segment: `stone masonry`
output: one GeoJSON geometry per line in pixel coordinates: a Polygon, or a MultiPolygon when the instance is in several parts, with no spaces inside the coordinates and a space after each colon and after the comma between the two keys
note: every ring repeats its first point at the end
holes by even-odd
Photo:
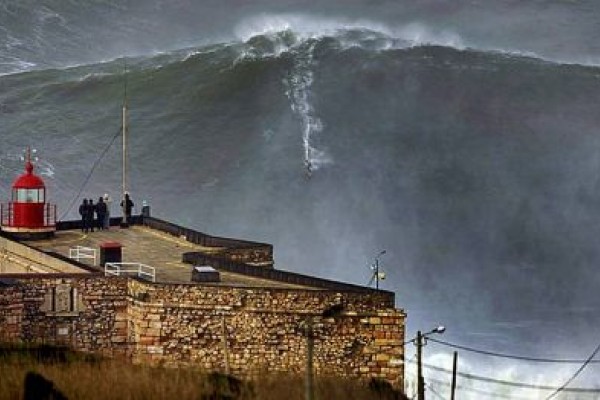
{"type": "Polygon", "coordinates": [[[301,289],[261,288],[162,283],[151,283],[127,277],[105,277],[97,274],[83,275],[66,274],[49,276],[24,274],[0,283],[0,341],[66,344],[78,350],[111,356],[120,355],[130,358],[132,362],[180,366],[199,366],[208,370],[224,370],[227,362],[232,373],[243,376],[250,376],[263,372],[303,372],[306,361],[306,324],[310,320],[314,335],[314,364],[316,373],[350,377],[383,378],[398,387],[403,387],[404,313],[396,308],[388,296],[362,292],[301,289]],[[323,316],[323,311],[334,306],[340,313],[334,317],[323,316]]]}

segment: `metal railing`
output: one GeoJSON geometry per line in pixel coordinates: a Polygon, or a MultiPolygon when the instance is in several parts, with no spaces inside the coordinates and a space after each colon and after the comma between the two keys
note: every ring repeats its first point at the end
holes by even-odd
{"type": "Polygon", "coordinates": [[[130,274],[134,273],[140,278],[145,278],[150,280],[154,283],[156,277],[155,268],[142,263],[132,262],[107,262],[104,267],[105,269],[105,276],[110,275],[120,276],[123,274],[130,274]]]}
{"type": "Polygon", "coordinates": [[[92,259],[95,266],[97,262],[97,253],[96,249],[82,246],[78,246],[69,249],[69,258],[79,261],[83,259],[92,259]]]}
{"type": "Polygon", "coordinates": [[[377,290],[373,288],[300,274],[294,272],[252,265],[244,262],[231,260],[222,255],[208,255],[201,252],[185,252],[182,256],[182,262],[194,265],[205,265],[210,266],[220,271],[224,271],[292,284],[298,285],[315,287],[330,290],[346,291],[363,293],[377,296],[382,308],[393,307],[395,296],[394,292],[383,290],[377,290]]]}

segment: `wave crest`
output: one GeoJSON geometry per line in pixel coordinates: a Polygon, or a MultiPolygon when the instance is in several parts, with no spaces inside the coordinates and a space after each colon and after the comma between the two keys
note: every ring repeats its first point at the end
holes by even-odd
{"type": "Polygon", "coordinates": [[[295,44],[310,39],[320,39],[326,37],[337,38],[343,47],[360,46],[374,42],[380,42],[382,49],[411,47],[426,45],[436,45],[464,49],[466,46],[462,38],[457,33],[445,30],[435,30],[419,22],[397,27],[391,27],[382,23],[368,20],[356,20],[321,18],[302,14],[261,14],[242,20],[234,30],[235,36],[242,42],[249,42],[258,37],[271,38],[280,38],[283,33],[293,37],[295,44]]]}

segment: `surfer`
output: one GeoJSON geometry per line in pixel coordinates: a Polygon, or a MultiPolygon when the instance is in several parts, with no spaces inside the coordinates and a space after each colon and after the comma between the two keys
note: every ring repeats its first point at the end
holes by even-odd
{"type": "Polygon", "coordinates": [[[313,168],[311,160],[307,159],[305,159],[305,162],[304,162],[306,170],[306,176],[309,180],[311,177],[313,168]]]}

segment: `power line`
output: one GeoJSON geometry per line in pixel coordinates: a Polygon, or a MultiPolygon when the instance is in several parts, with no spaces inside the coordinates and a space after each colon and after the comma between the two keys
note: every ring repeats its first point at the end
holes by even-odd
{"type": "MultiPolygon", "coordinates": [[[[551,386],[537,385],[521,382],[510,381],[481,376],[460,372],[456,373],[463,378],[490,383],[494,383],[502,385],[529,389],[550,390],[556,390],[560,387],[551,386]]],[[[561,390],[565,392],[578,393],[600,393],[600,388],[569,388],[561,390]]],[[[429,369],[450,374],[452,374],[452,371],[447,369],[423,363],[423,366],[429,369]]],[[[412,364],[416,363],[408,361],[412,364]]]]}
{"type": "MultiPolygon", "coordinates": [[[[586,362],[588,360],[564,359],[559,359],[541,358],[524,356],[488,351],[474,348],[462,345],[455,344],[441,340],[432,338],[428,338],[428,340],[442,345],[466,351],[495,357],[537,362],[544,363],[565,363],[578,364],[586,362]]],[[[588,363],[600,363],[600,360],[589,360],[588,363]]],[[[404,343],[406,344],[412,342],[413,340],[404,343]]]]}
{"type": "Polygon", "coordinates": [[[434,389],[431,385],[426,383],[426,385],[432,393],[433,393],[440,399],[445,400],[445,398],[434,389]]]}
{"type": "Polygon", "coordinates": [[[79,189],[77,193],[73,198],[71,202],[59,220],[60,222],[64,219],[75,203],[80,196],[83,190],[91,177],[93,173],[112,145],[116,139],[121,133],[120,129],[112,138],[110,142],[95,161],[93,165],[79,189]]]}
{"type": "MultiPolygon", "coordinates": [[[[518,397],[513,394],[494,393],[494,392],[484,390],[473,387],[470,387],[461,385],[457,385],[456,388],[457,390],[466,391],[479,394],[485,395],[491,397],[497,398],[501,398],[515,400],[530,400],[530,397],[518,397]]],[[[428,377],[427,380],[435,383],[449,388],[452,385],[444,380],[428,377]]],[[[414,378],[416,375],[413,373],[409,374],[414,378]]],[[[426,383],[427,386],[431,387],[433,386],[426,383]]]]}
{"type": "Polygon", "coordinates": [[[565,389],[568,384],[576,378],[591,361],[593,359],[600,349],[600,342],[592,353],[574,374],[571,378],[567,380],[564,384],[549,396],[545,400],[549,400],[556,396],[556,395],[562,391],[566,391],[568,389],[565,389]]]}
{"type": "MultiPolygon", "coordinates": [[[[492,397],[509,399],[514,400],[529,400],[529,398],[517,397],[512,394],[509,395],[500,393],[496,393],[488,391],[466,386],[461,385],[457,385],[455,389],[463,390],[492,397]]],[[[429,381],[448,387],[452,386],[450,383],[440,380],[436,379],[428,378],[429,381]]]]}

